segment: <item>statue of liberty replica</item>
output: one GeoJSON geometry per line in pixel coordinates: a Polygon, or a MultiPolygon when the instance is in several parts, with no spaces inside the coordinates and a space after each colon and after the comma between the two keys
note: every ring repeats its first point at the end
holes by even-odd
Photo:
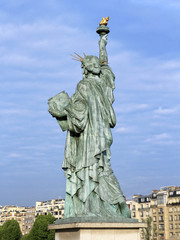
{"type": "Polygon", "coordinates": [[[110,147],[113,141],[111,130],[116,124],[116,119],[112,104],[114,101],[113,91],[115,88],[115,77],[111,69],[108,65],[108,58],[106,49],[107,41],[107,35],[109,32],[107,25],[109,17],[102,19],[96,32],[100,35],[99,46],[99,57],[90,55],[81,56],[75,53],[74,60],[80,61],[82,70],[82,79],[77,86],[74,94],[71,98],[63,91],[48,101],[50,114],[57,120],[62,130],[67,131],[67,135],[65,149],[63,165],[62,167],[65,173],[66,179],[65,209],[64,214],[64,219],[76,218],[83,219],[125,219],[130,218],[130,211],[126,204],[124,197],[119,184],[112,170],[110,160],[111,158],[110,147]]]}

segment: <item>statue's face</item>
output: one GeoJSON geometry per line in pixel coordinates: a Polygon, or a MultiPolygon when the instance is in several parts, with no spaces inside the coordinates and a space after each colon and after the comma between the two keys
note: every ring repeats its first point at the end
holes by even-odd
{"type": "Polygon", "coordinates": [[[85,67],[87,71],[96,75],[98,75],[100,72],[100,64],[99,59],[95,56],[88,56],[83,59],[82,67],[85,67]]]}

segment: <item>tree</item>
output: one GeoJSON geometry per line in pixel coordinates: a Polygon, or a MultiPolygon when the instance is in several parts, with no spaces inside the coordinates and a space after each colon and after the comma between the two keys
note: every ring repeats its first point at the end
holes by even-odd
{"type": "Polygon", "coordinates": [[[0,240],[1,240],[2,234],[2,226],[0,226],[0,240]]]}
{"type": "Polygon", "coordinates": [[[22,236],[21,231],[19,225],[19,223],[15,220],[9,220],[5,222],[0,229],[0,240],[20,240],[21,236],[22,236]]]}
{"type": "Polygon", "coordinates": [[[39,215],[35,221],[32,228],[30,233],[28,237],[26,238],[29,240],[54,240],[55,238],[55,231],[53,230],[48,230],[48,224],[50,224],[54,223],[55,219],[51,214],[47,214],[49,215],[39,215]]]}
{"type": "Polygon", "coordinates": [[[152,222],[152,217],[148,217],[146,220],[147,226],[145,229],[142,229],[142,239],[145,240],[156,240],[156,227],[152,222]]]}
{"type": "Polygon", "coordinates": [[[30,238],[30,234],[26,234],[20,239],[23,240],[32,240],[30,238]]]}

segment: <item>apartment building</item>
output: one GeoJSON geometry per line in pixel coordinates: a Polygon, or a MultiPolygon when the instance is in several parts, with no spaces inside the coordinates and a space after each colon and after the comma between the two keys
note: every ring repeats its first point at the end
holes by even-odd
{"type": "Polygon", "coordinates": [[[23,235],[29,233],[33,225],[35,217],[35,207],[26,207],[8,206],[3,206],[5,207],[0,206],[0,225],[3,225],[5,221],[11,220],[13,219],[18,221],[21,231],[23,235]]]}
{"type": "Polygon", "coordinates": [[[36,218],[37,216],[42,214],[44,215],[48,215],[50,213],[54,216],[56,220],[59,219],[61,219],[64,215],[64,208],[65,200],[63,199],[51,199],[53,200],[43,201],[37,201],[36,204],[36,209],[35,214],[36,218]]]}
{"type": "Polygon", "coordinates": [[[151,194],[147,195],[134,195],[130,205],[131,213],[131,217],[137,219],[141,222],[145,221],[150,215],[152,218],[152,223],[156,230],[157,240],[180,240],[180,187],[170,186],[166,187],[161,187],[160,190],[153,190],[151,194]]]}

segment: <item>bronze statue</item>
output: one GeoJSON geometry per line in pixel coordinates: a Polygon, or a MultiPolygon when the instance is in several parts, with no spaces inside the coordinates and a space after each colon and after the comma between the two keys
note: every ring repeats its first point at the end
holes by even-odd
{"type": "Polygon", "coordinates": [[[106,50],[108,28],[107,25],[107,18],[101,22],[97,31],[100,35],[99,46],[99,58],[95,56],[89,55],[81,57],[77,53],[73,56],[75,60],[80,61],[83,72],[82,80],[78,84],[75,93],[70,99],[66,92],[62,92],[49,100],[49,111],[52,116],[56,118],[63,131],[67,131],[67,135],[63,165],[62,167],[65,172],[66,180],[65,213],[63,218],[78,217],[97,217],[102,219],[109,218],[130,218],[130,211],[126,204],[124,197],[118,182],[111,168],[110,159],[111,158],[110,147],[113,141],[111,130],[116,124],[116,117],[112,105],[114,101],[113,91],[115,87],[114,81],[115,77],[111,69],[108,65],[108,58],[106,50]]]}

